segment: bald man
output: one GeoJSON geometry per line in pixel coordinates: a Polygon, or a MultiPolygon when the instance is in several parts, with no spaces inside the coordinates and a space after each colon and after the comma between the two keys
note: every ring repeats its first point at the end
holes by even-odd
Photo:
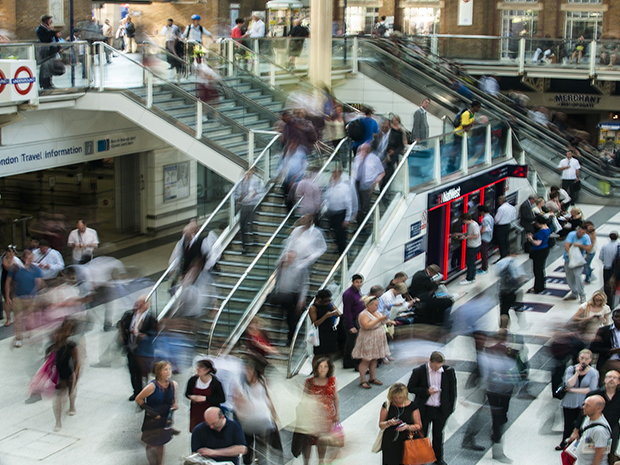
{"type": "Polygon", "coordinates": [[[196,452],[203,456],[218,462],[230,462],[239,465],[239,456],[246,454],[247,450],[245,438],[242,428],[236,421],[226,418],[219,407],[210,407],[205,412],[204,417],[205,421],[196,426],[192,433],[191,442],[192,452],[196,452]]]}
{"type": "Polygon", "coordinates": [[[83,264],[88,262],[92,259],[95,249],[99,246],[99,241],[97,233],[94,229],[88,228],[83,220],[79,220],[77,223],[77,229],[74,230],[69,234],[67,243],[73,250],[73,264],[83,264]]]}
{"type": "Polygon", "coordinates": [[[609,465],[608,456],[611,446],[611,429],[609,424],[602,413],[605,406],[605,399],[599,394],[586,398],[583,407],[583,413],[587,417],[584,421],[580,430],[581,433],[578,442],[576,450],[577,458],[575,465],[609,465]]]}

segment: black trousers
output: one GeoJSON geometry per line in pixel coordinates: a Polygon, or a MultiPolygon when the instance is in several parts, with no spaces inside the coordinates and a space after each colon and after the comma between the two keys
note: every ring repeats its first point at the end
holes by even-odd
{"type": "Polygon", "coordinates": [[[568,408],[564,407],[563,412],[564,424],[562,441],[568,438],[572,433],[575,427],[576,422],[580,416],[581,410],[580,408],[568,408]]]}
{"type": "Polygon", "coordinates": [[[351,355],[352,351],[354,348],[358,335],[358,333],[352,333],[347,330],[346,335],[346,340],[343,352],[343,368],[356,368],[359,364],[359,360],[353,359],[351,355]]]}
{"type": "Polygon", "coordinates": [[[429,424],[432,424],[432,445],[437,461],[443,460],[443,432],[447,418],[443,414],[440,407],[436,407],[424,406],[423,410],[421,409],[422,428],[425,436],[428,437],[429,424]]]}
{"type": "Polygon", "coordinates": [[[330,228],[334,233],[336,242],[340,256],[346,248],[347,244],[347,229],[342,226],[346,216],[346,210],[341,211],[333,212],[328,212],[327,215],[330,224],[330,228]]]}
{"type": "Polygon", "coordinates": [[[288,328],[288,333],[287,337],[290,341],[294,334],[299,317],[297,313],[297,305],[299,301],[299,293],[274,293],[269,300],[270,303],[281,306],[284,310],[288,328]]]}
{"type": "Polygon", "coordinates": [[[358,224],[361,223],[368,213],[370,207],[372,195],[372,191],[370,189],[366,190],[362,190],[358,181],[356,184],[356,191],[357,189],[359,203],[358,204],[358,209],[357,220],[358,224]]]}
{"type": "Polygon", "coordinates": [[[252,236],[252,225],[254,220],[255,212],[255,205],[242,205],[240,209],[240,220],[239,218],[241,240],[244,248],[249,244],[248,238],[252,236]]]}
{"type": "Polygon", "coordinates": [[[562,189],[566,190],[569,195],[571,198],[570,205],[575,205],[576,202],[577,204],[579,194],[579,190],[575,189],[576,181],[577,180],[562,180],[562,184],[561,185],[562,189]]]}
{"type": "Polygon", "coordinates": [[[144,386],[144,380],[147,376],[148,370],[146,367],[147,363],[146,358],[133,354],[135,353],[128,352],[127,355],[129,372],[134,395],[139,394],[142,390],[144,386]]]}
{"type": "Polygon", "coordinates": [[[245,434],[247,449],[247,453],[243,457],[243,461],[245,465],[251,464],[254,458],[260,464],[268,465],[269,464],[283,463],[281,438],[277,429],[261,435],[257,434],[245,434]]]}
{"type": "Polygon", "coordinates": [[[487,391],[487,397],[491,411],[492,419],[492,441],[495,443],[500,443],[503,432],[503,426],[508,422],[507,414],[511,397],[511,394],[496,393],[487,391]]]}
{"type": "Polygon", "coordinates": [[[501,291],[499,295],[500,307],[500,315],[508,315],[510,308],[513,307],[516,302],[517,297],[516,292],[512,291],[501,291]]]}
{"type": "Polygon", "coordinates": [[[607,303],[613,310],[614,306],[614,290],[611,285],[610,281],[613,275],[613,268],[603,268],[603,274],[604,290],[607,297],[607,303]]]}
{"type": "Polygon", "coordinates": [[[549,252],[548,246],[547,248],[535,250],[532,250],[531,254],[534,278],[534,292],[541,292],[545,290],[546,284],[546,278],[545,274],[546,260],[548,256],[549,252]]]}
{"type": "Polygon", "coordinates": [[[474,281],[476,277],[476,261],[477,255],[480,250],[480,246],[476,247],[466,247],[466,260],[467,272],[466,279],[469,281],[474,281]]]}
{"type": "Polygon", "coordinates": [[[500,254],[500,258],[506,257],[510,252],[510,245],[509,236],[511,227],[510,224],[505,224],[503,225],[495,225],[494,233],[494,237],[499,249],[500,254]]]}

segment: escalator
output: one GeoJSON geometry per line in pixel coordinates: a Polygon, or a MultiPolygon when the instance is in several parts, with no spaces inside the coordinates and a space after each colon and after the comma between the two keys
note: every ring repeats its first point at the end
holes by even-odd
{"type": "MultiPolygon", "coordinates": [[[[449,112],[453,115],[469,105],[469,101],[461,96],[451,85],[457,76],[451,74],[451,70],[442,63],[433,62],[432,58],[426,58],[404,47],[396,47],[391,41],[378,41],[362,40],[358,42],[359,71],[395,92],[399,92],[403,85],[414,90],[421,95],[427,96],[443,107],[440,111],[449,112]]],[[[483,102],[482,112],[499,119],[509,121],[515,134],[526,153],[527,162],[537,166],[542,174],[559,180],[556,168],[564,154],[568,143],[561,137],[512,108],[505,102],[482,92],[473,86],[468,87],[474,98],[483,102]]],[[[584,190],[591,195],[598,197],[609,196],[616,197],[620,195],[620,178],[603,174],[597,160],[586,154],[580,160],[582,167],[580,176],[584,190]]]]}

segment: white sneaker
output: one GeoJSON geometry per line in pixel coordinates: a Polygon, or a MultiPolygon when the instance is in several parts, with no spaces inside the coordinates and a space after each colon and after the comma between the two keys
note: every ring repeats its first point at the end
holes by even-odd
{"type": "Polygon", "coordinates": [[[22,341],[20,340],[15,340],[14,343],[14,347],[18,348],[22,347],[22,341]]]}
{"type": "Polygon", "coordinates": [[[475,281],[470,281],[466,279],[459,281],[460,286],[461,285],[470,285],[475,283],[475,281]]]}
{"type": "Polygon", "coordinates": [[[582,304],[586,302],[586,300],[585,296],[581,296],[579,299],[581,305],[582,304]]]}

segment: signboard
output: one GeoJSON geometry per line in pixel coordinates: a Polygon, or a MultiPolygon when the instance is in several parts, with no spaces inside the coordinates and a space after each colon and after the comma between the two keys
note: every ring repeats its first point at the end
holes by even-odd
{"type": "Polygon", "coordinates": [[[190,162],[183,162],[164,166],[164,202],[186,198],[190,195],[190,162]]]}
{"type": "Polygon", "coordinates": [[[38,96],[37,68],[34,60],[0,60],[0,103],[11,102],[21,102],[30,100],[38,96]]]}
{"type": "Polygon", "coordinates": [[[46,169],[89,161],[151,150],[161,147],[161,140],[140,129],[110,133],[95,134],[74,138],[58,139],[30,144],[24,144],[0,147],[0,177],[46,169]]]}
{"type": "Polygon", "coordinates": [[[425,242],[426,234],[406,243],[404,247],[404,260],[405,262],[425,252],[426,246],[425,242]]]}
{"type": "Polygon", "coordinates": [[[473,22],[473,0],[459,0],[458,19],[458,26],[472,26],[473,22]]]}
{"type": "Polygon", "coordinates": [[[420,234],[422,227],[422,223],[423,222],[419,221],[410,225],[410,238],[412,238],[420,234]]]}

